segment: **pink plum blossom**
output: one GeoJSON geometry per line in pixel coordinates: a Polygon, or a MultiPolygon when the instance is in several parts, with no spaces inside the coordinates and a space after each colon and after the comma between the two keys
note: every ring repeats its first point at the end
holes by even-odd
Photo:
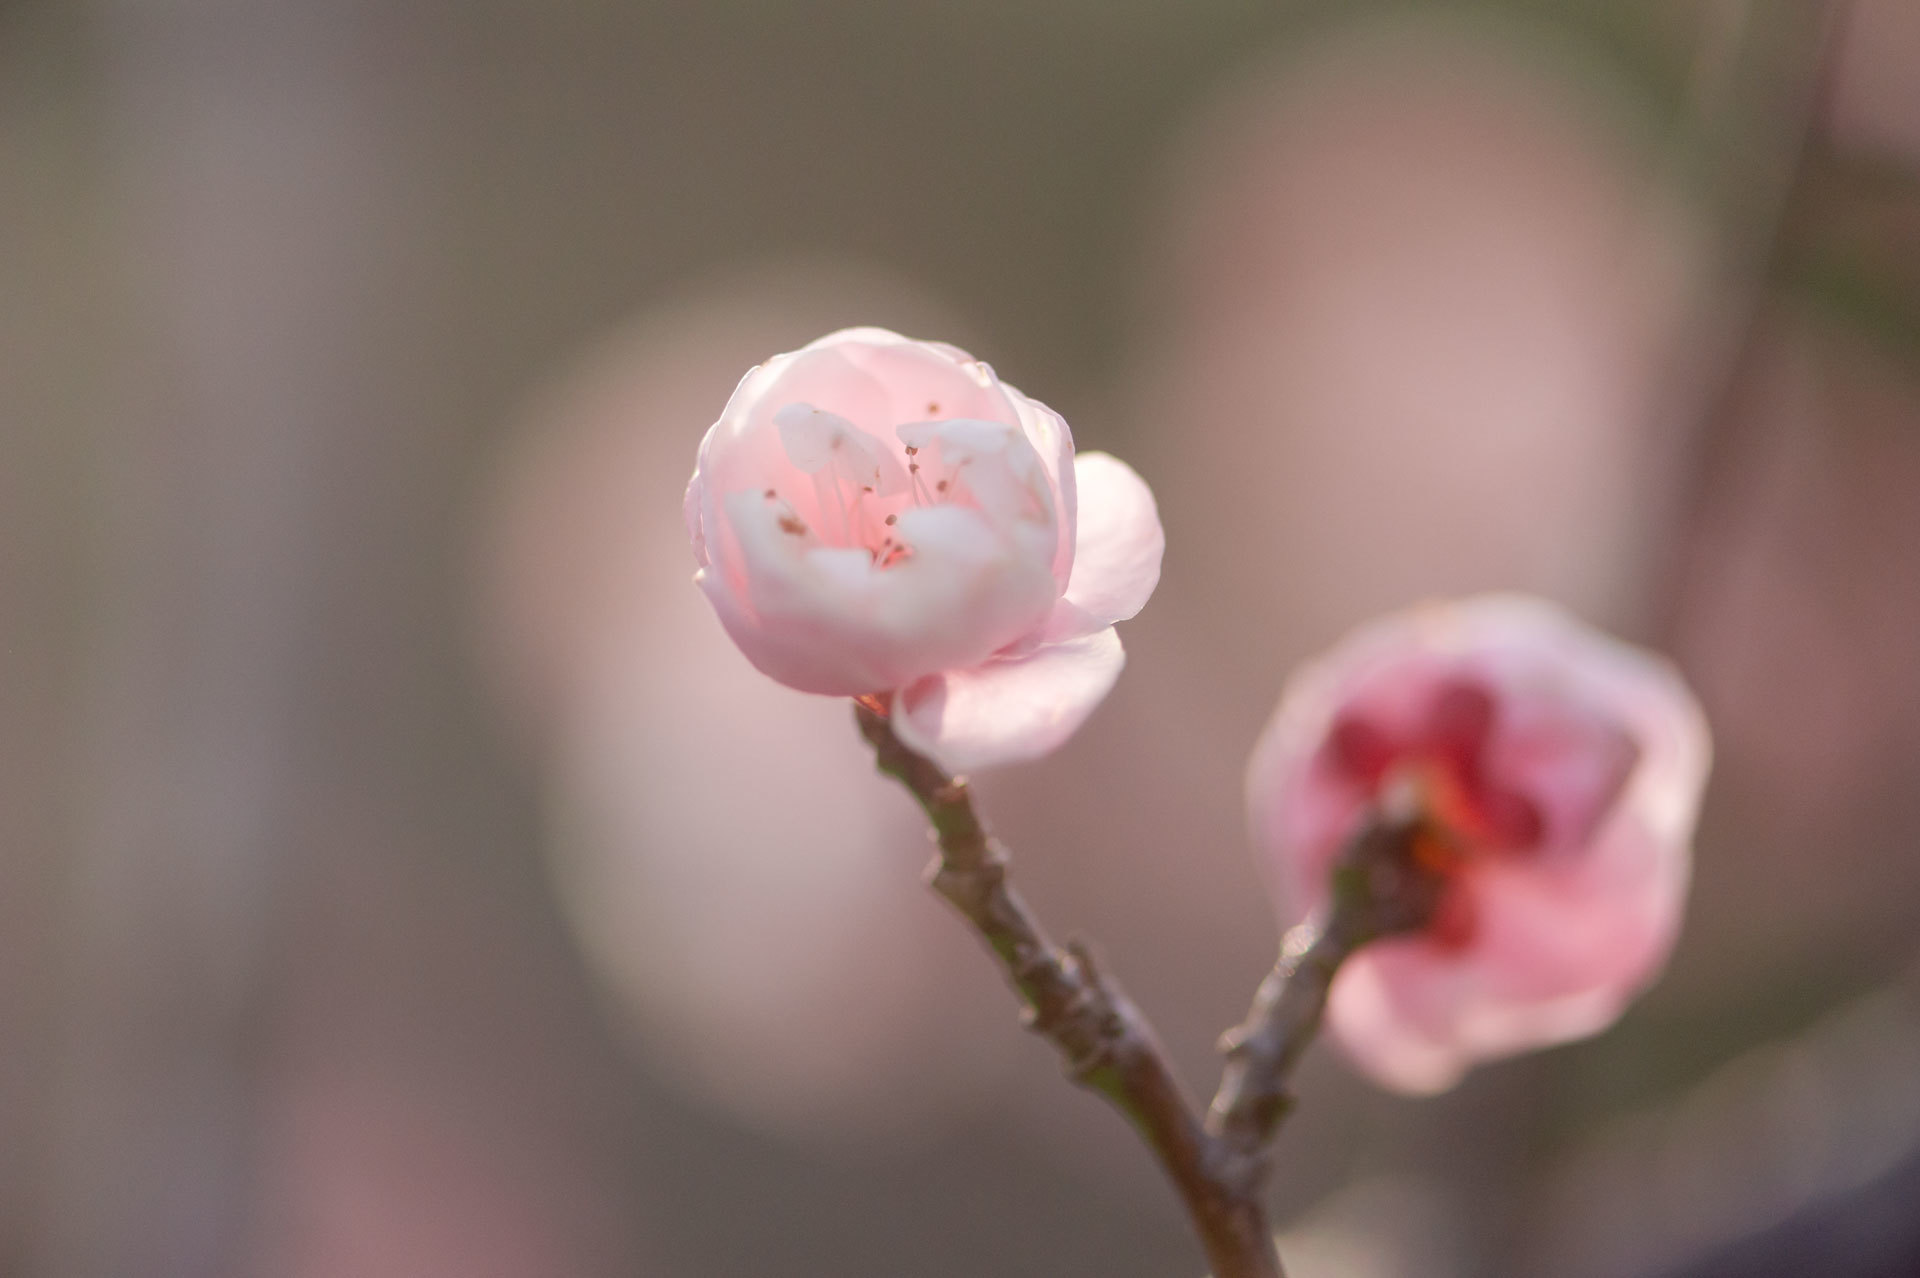
{"type": "Polygon", "coordinates": [[[1709,734],[1696,700],[1668,664],[1585,626],[1555,606],[1524,597],[1496,595],[1424,606],[1368,624],[1292,677],[1249,765],[1248,789],[1255,840],[1289,918],[1304,919],[1327,905],[1333,866],[1370,807],[1390,786],[1412,787],[1445,840],[1415,844],[1415,854],[1443,880],[1438,906],[1424,930],[1367,945],[1343,965],[1331,991],[1326,1022],[1360,1067],[1384,1086],[1412,1094],[1444,1091],[1477,1062],[1590,1035],[1610,1024],[1662,966],[1677,933],[1690,871],[1690,841],[1710,758],[1709,734]]]}
{"type": "Polygon", "coordinates": [[[750,370],[702,442],[684,507],[700,584],[729,634],[756,668],[807,693],[851,696],[890,695],[895,732],[909,745],[955,771],[1038,757],[1066,741],[1110,689],[1125,659],[1112,623],[1135,615],[1157,585],[1164,540],[1152,494],[1134,470],[1104,452],[1076,455],[1066,422],[961,350],[872,328],[839,331],[750,370]]]}

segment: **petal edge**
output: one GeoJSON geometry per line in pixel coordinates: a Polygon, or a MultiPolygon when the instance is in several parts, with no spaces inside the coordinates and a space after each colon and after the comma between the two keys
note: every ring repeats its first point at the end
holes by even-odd
{"type": "Polygon", "coordinates": [[[1124,653],[1118,636],[1110,626],[1092,634],[1039,648],[1020,658],[993,660],[972,668],[947,672],[917,681],[895,696],[894,729],[904,743],[954,773],[1034,759],[1054,750],[1073,735],[1111,689],[1124,665],[1124,653]]]}
{"type": "Polygon", "coordinates": [[[1131,618],[1141,610],[1157,586],[1166,542],[1151,489],[1132,467],[1110,454],[1096,451],[1079,454],[1073,461],[1077,494],[1076,539],[1071,574],[1063,597],[1083,610],[1109,623],[1131,618]]]}

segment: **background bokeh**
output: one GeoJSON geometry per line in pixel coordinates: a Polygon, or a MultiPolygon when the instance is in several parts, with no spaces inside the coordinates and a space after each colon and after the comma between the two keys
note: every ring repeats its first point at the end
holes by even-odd
{"type": "Polygon", "coordinates": [[[1124,635],[1131,663],[1113,697],[1057,757],[980,782],[1030,898],[1056,930],[1093,936],[1202,1093],[1277,939],[1241,827],[1239,769],[1289,666],[1376,611],[1466,589],[1533,589],[1676,657],[1706,700],[1719,745],[1688,928],[1665,981],[1604,1038],[1486,1069],[1433,1102],[1385,1097],[1316,1051],[1271,1194],[1294,1278],[1860,1276],[1920,1274],[1920,10],[1906,0],[1548,0],[1400,5],[1232,0],[472,0],[0,0],[0,1273],[65,1278],[434,1276],[1167,1278],[1202,1268],[1174,1202],[1119,1121],[1066,1084],[973,943],[918,883],[926,844],[906,798],[874,777],[843,705],[771,686],[727,644],[695,589],[678,506],[697,440],[748,365],[842,324],[873,322],[967,346],[1154,484],[1170,540],[1162,589],[1124,635]]]}

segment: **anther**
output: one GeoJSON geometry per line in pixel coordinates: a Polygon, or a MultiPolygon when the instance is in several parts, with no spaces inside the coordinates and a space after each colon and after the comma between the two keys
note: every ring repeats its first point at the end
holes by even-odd
{"type": "Polygon", "coordinates": [[[772,488],[766,489],[764,494],[765,498],[771,500],[776,498],[777,494],[776,490],[772,488]]]}
{"type": "Polygon", "coordinates": [[[936,491],[941,492],[946,492],[949,487],[949,481],[943,480],[936,483],[936,491]]]}
{"type": "Polygon", "coordinates": [[[892,526],[896,524],[898,515],[890,514],[885,518],[884,523],[888,526],[892,526]]]}

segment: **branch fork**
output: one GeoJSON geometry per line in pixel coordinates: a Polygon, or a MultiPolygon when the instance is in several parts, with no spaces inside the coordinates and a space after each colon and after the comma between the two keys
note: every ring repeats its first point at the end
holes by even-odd
{"type": "Polygon", "coordinates": [[[1009,882],[1009,855],[976,813],[968,784],[904,745],[893,732],[883,700],[859,697],[854,707],[859,730],[875,751],[877,768],[906,786],[927,813],[938,850],[927,881],[987,942],[1023,1001],[1022,1024],[1055,1046],[1070,1080],[1106,1098],[1134,1126],[1182,1197],[1216,1278],[1285,1278],[1260,1197],[1271,1168],[1270,1142],[1293,1105],[1287,1083],[1318,1027],[1334,975],[1345,958],[1369,941],[1424,926],[1438,898],[1439,880],[1411,856],[1415,834],[1430,835],[1413,800],[1390,798],[1349,845],[1336,871],[1333,899],[1326,917],[1289,931],[1278,962],[1259,987],[1247,1019],[1220,1041],[1228,1061],[1218,1093],[1203,1118],[1181,1087],[1150,1024],[1083,941],[1056,945],[1009,882]]]}

